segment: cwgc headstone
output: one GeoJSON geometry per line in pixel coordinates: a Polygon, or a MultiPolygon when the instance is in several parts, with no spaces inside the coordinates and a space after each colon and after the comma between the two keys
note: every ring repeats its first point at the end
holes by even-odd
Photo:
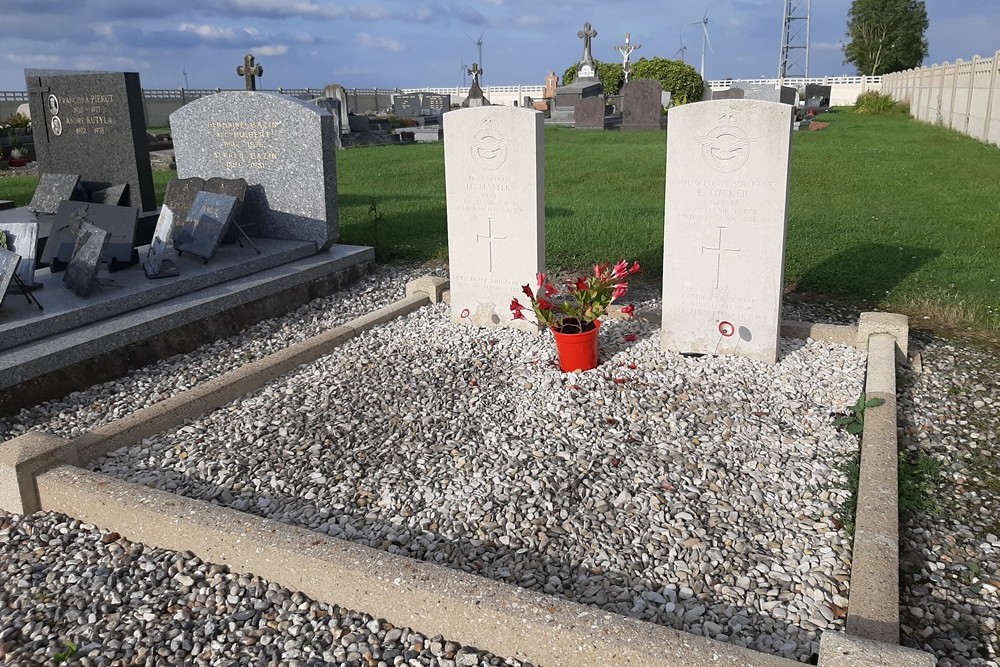
{"type": "Polygon", "coordinates": [[[793,109],[789,105],[755,100],[730,100],[687,104],[671,110],[670,137],[667,147],[661,348],[682,353],[736,354],[771,363],[777,360],[783,281],[783,268],[789,175],[790,141],[793,109]]]}
{"type": "Polygon", "coordinates": [[[574,111],[574,126],[577,128],[587,128],[591,129],[596,128],[603,129],[604,125],[606,106],[605,101],[603,97],[587,97],[581,99],[576,105],[574,111]]]}
{"type": "Polygon", "coordinates": [[[198,98],[170,115],[178,178],[203,177],[244,178],[248,185],[243,211],[244,219],[258,221],[256,232],[260,237],[314,241],[322,251],[335,242],[338,235],[336,160],[336,121],[332,115],[300,100],[272,93],[255,91],[229,91],[198,98]]]}
{"type": "Polygon", "coordinates": [[[97,277],[101,261],[110,235],[107,231],[83,221],[80,227],[74,245],[72,255],[63,278],[66,285],[80,297],[89,297],[97,283],[97,277]]]}
{"type": "Polygon", "coordinates": [[[40,174],[39,180],[28,208],[30,212],[38,214],[55,214],[61,201],[73,199],[75,193],[79,193],[79,182],[80,178],[78,174],[66,174],[49,172],[40,174]]]}
{"type": "Polygon", "coordinates": [[[99,72],[43,70],[25,70],[35,149],[40,173],[78,173],[82,182],[110,185],[128,183],[127,205],[146,211],[156,210],[156,203],[148,150],[142,92],[138,73],[131,72],[99,72]]]}
{"type": "Polygon", "coordinates": [[[5,238],[5,249],[17,253],[21,258],[17,272],[18,277],[25,286],[29,288],[36,286],[34,278],[36,263],[36,250],[38,239],[38,222],[28,222],[26,223],[0,223],[0,231],[5,238]]]}
{"type": "Polygon", "coordinates": [[[648,79],[632,79],[622,87],[623,104],[622,112],[623,120],[622,129],[659,129],[662,115],[661,97],[662,87],[659,81],[648,79]]]}
{"type": "MultiPolygon", "coordinates": [[[[163,206],[170,209],[175,227],[185,220],[198,192],[204,191],[205,179],[197,177],[179,178],[171,180],[168,184],[164,195],[163,206]]],[[[166,242],[172,242],[175,228],[168,237],[159,237],[166,242]]],[[[154,233],[158,234],[162,231],[159,222],[154,233]]]]}
{"type": "Polygon", "coordinates": [[[102,260],[114,266],[119,264],[123,265],[131,263],[135,244],[135,233],[138,216],[138,209],[124,206],[110,206],[86,202],[62,201],[59,206],[41,260],[51,264],[54,260],[64,263],[69,261],[81,225],[86,222],[107,231],[109,235],[106,244],[105,254],[102,260]]]}
{"type": "Polygon", "coordinates": [[[184,225],[177,233],[174,242],[174,248],[180,253],[188,253],[207,261],[214,257],[225,233],[238,211],[239,202],[234,196],[203,191],[197,194],[184,225]]]}
{"type": "Polygon", "coordinates": [[[6,249],[0,248],[0,306],[2,306],[5,296],[13,278],[17,273],[18,265],[21,259],[20,255],[12,251],[6,249]]]}
{"type": "Polygon", "coordinates": [[[172,241],[174,230],[174,213],[165,203],[161,208],[153,238],[148,250],[142,261],[143,270],[147,277],[152,279],[179,275],[176,264],[166,257],[169,251],[169,245],[172,241]]]}
{"type": "Polygon", "coordinates": [[[544,161],[543,114],[532,110],[501,105],[451,111],[444,115],[446,193],[452,320],[480,326],[516,326],[509,309],[510,300],[519,295],[523,284],[535,284],[535,274],[544,270],[544,161]]]}

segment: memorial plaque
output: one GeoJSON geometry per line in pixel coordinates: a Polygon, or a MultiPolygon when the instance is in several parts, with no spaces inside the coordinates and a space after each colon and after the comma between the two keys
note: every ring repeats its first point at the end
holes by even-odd
{"type": "Polygon", "coordinates": [[[337,239],[338,231],[336,155],[337,134],[336,119],[327,112],[300,100],[278,94],[255,91],[227,91],[197,99],[172,114],[170,118],[178,176],[183,179],[194,176],[245,179],[248,185],[244,207],[244,219],[257,221],[257,233],[260,237],[314,241],[320,249],[326,249],[337,239]]]}
{"type": "Polygon", "coordinates": [[[535,284],[535,274],[544,270],[544,163],[543,114],[534,110],[502,106],[487,106],[450,111],[443,116],[445,134],[448,138],[444,145],[452,321],[481,326],[521,327],[512,317],[509,307],[512,299],[522,294],[521,285],[535,284]]]}
{"type": "Polygon", "coordinates": [[[686,353],[741,355],[773,364],[777,360],[783,283],[783,269],[793,108],[786,104],[753,100],[725,100],[683,105],[670,110],[670,137],[667,145],[661,348],[686,353]]]}
{"type": "Polygon", "coordinates": [[[247,183],[245,179],[227,179],[219,177],[208,178],[202,191],[206,192],[230,195],[238,199],[232,220],[234,224],[229,227],[223,239],[223,243],[235,243],[238,239],[238,233],[235,226],[239,224],[247,235],[256,235],[258,230],[253,220],[247,220],[245,225],[241,217],[242,207],[246,197],[247,183]]]}
{"type": "MultiPolygon", "coordinates": [[[[186,218],[196,195],[204,189],[205,180],[199,177],[175,178],[168,183],[164,196],[163,205],[169,207],[173,213],[176,224],[181,224],[186,218]]],[[[164,241],[171,242],[172,238],[161,237],[164,241]]]]}
{"type": "Polygon", "coordinates": [[[71,201],[62,201],[57,211],[55,219],[41,259],[50,264],[54,261],[65,263],[69,261],[81,222],[88,222],[109,232],[109,236],[103,261],[116,264],[127,264],[132,262],[136,227],[138,218],[138,209],[125,206],[110,206],[92,203],[71,201]]]}
{"type": "Polygon", "coordinates": [[[40,173],[78,173],[81,181],[111,185],[125,183],[129,185],[126,197],[128,205],[146,211],[156,210],[156,203],[148,150],[142,92],[138,73],[116,72],[25,70],[35,150],[40,173]]]}
{"type": "Polygon", "coordinates": [[[197,194],[185,224],[177,233],[174,242],[174,248],[180,253],[188,253],[208,261],[214,256],[227,229],[235,216],[238,205],[237,199],[231,195],[203,192],[197,194]]]}
{"type": "Polygon", "coordinates": [[[74,199],[75,193],[79,199],[79,184],[80,179],[79,174],[48,173],[41,173],[38,183],[28,208],[30,212],[38,214],[55,214],[61,201],[74,199]]]}
{"type": "Polygon", "coordinates": [[[36,266],[36,253],[38,238],[38,223],[34,222],[26,223],[0,223],[0,231],[5,238],[5,249],[17,253],[21,258],[16,275],[26,287],[30,288],[35,286],[34,274],[36,266]]]}
{"type": "Polygon", "coordinates": [[[12,251],[6,249],[0,248],[0,306],[2,306],[6,294],[11,282],[16,274],[18,265],[21,259],[20,255],[12,251]]]}
{"type": "Polygon", "coordinates": [[[97,275],[110,234],[105,230],[97,227],[86,222],[82,222],[79,227],[79,231],[76,238],[72,255],[63,278],[68,287],[81,297],[89,297],[97,283],[97,275]]]}

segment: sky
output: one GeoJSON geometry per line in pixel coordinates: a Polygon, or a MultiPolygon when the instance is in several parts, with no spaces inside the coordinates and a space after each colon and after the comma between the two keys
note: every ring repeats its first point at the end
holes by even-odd
{"type": "MultiPolygon", "coordinates": [[[[700,70],[705,16],[712,49],[705,49],[705,79],[773,77],[777,74],[785,0],[642,0],[619,2],[612,0],[259,0],[0,0],[5,30],[0,45],[0,90],[24,91],[24,68],[138,71],[143,88],[240,88],[244,81],[235,74],[246,52],[253,53],[265,72],[257,88],[321,88],[330,82],[352,87],[408,88],[461,86],[471,82],[465,71],[476,61],[483,68],[482,85],[541,85],[550,70],[560,74],[583,56],[583,42],[576,35],[588,21],[598,33],[591,46],[597,60],[619,62],[623,58],[616,49],[630,32],[633,63],[641,57],[683,58],[700,70]]],[[[930,53],[924,64],[992,56],[1000,46],[1000,0],[926,0],[930,53]]],[[[809,76],[855,74],[853,67],[843,63],[842,47],[851,0],[813,0],[810,23],[809,76]]],[[[794,0],[803,10],[807,0],[794,0]]]]}

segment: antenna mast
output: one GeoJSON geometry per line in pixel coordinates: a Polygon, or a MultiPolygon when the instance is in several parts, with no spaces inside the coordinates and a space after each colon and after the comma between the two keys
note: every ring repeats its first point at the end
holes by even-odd
{"type": "Polygon", "coordinates": [[[807,78],[809,74],[809,53],[811,0],[785,0],[785,5],[781,37],[778,74],[779,79],[802,77],[807,78]]]}

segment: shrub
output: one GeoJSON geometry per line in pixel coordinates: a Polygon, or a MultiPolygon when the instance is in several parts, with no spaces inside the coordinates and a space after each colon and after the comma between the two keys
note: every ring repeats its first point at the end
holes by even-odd
{"type": "Polygon", "coordinates": [[[874,90],[869,90],[859,95],[856,101],[855,108],[856,112],[863,114],[872,114],[872,115],[905,111],[904,106],[896,103],[891,96],[879,92],[874,90]]]}
{"type": "Polygon", "coordinates": [[[27,128],[30,124],[30,120],[27,115],[15,112],[6,119],[3,124],[10,126],[12,128],[27,128]]]}

